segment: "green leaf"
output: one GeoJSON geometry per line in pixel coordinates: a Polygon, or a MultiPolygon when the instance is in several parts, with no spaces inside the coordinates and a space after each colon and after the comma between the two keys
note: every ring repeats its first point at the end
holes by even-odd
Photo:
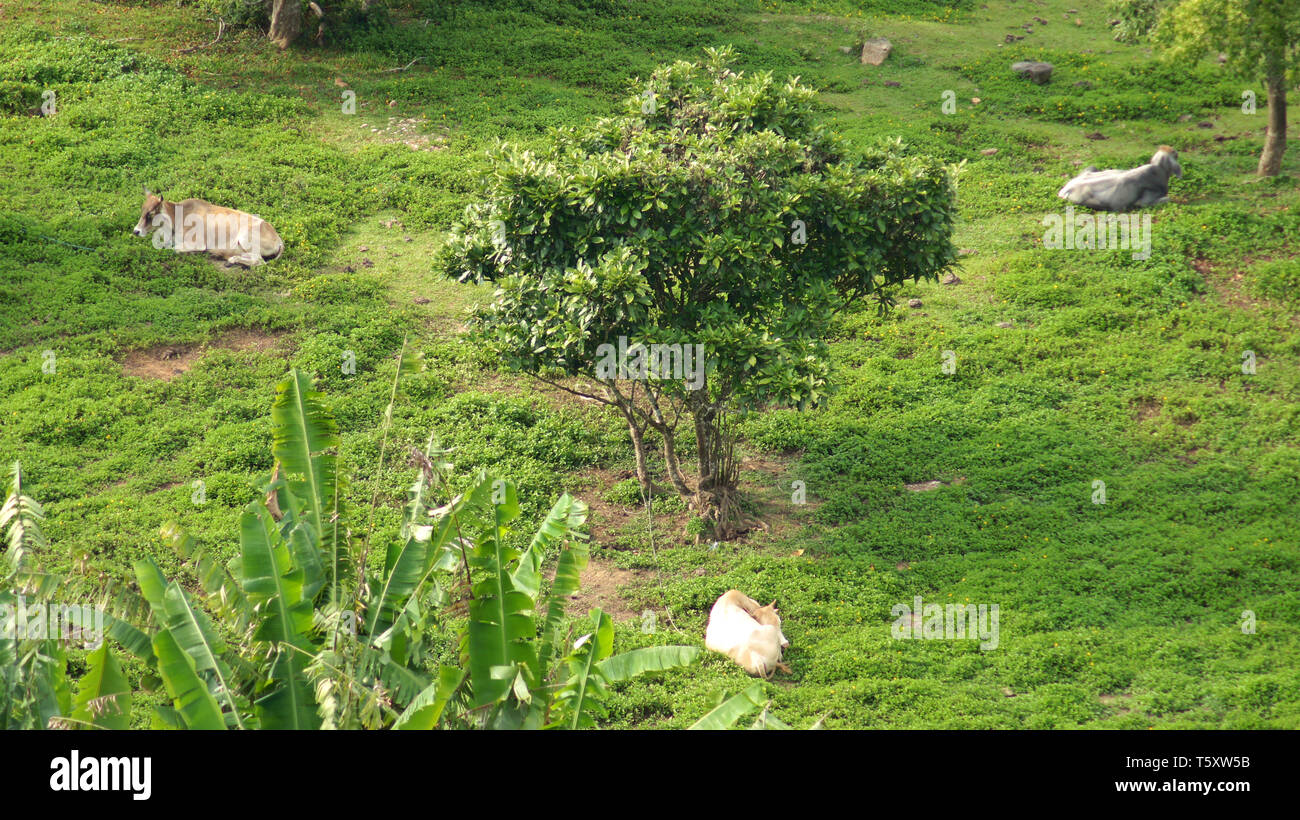
{"type": "Polygon", "coordinates": [[[445,666],[440,668],[438,679],[414,698],[393,725],[392,729],[432,729],[436,727],[449,700],[465,680],[467,672],[461,669],[445,666]]]}
{"type": "Polygon", "coordinates": [[[698,647],[684,646],[657,646],[636,649],[605,659],[598,664],[597,669],[609,682],[620,682],[651,672],[658,672],[689,665],[697,659],[701,651],[698,647]]]}
{"type": "Polygon", "coordinates": [[[124,730],[128,728],[132,700],[130,686],[122,673],[117,661],[110,652],[108,642],[104,641],[99,649],[91,653],[87,660],[87,673],[79,680],[77,694],[71,716],[74,720],[103,729],[124,730]]]}
{"type": "Polygon", "coordinates": [[[705,715],[688,729],[695,730],[723,730],[732,728],[740,718],[761,706],[764,702],[762,685],[757,683],[740,693],[731,697],[705,715]]]}
{"type": "Polygon", "coordinates": [[[270,729],[315,729],[321,725],[314,698],[305,678],[304,665],[311,649],[306,634],[312,627],[312,604],[303,598],[302,571],[291,566],[290,553],[268,511],[260,502],[252,502],[241,515],[241,584],[259,619],[253,638],[271,644],[273,658],[262,697],[255,702],[263,727],[270,729]]]}
{"type": "Polygon", "coordinates": [[[153,638],[154,651],[158,659],[158,667],[165,686],[186,727],[190,729],[213,730],[224,730],[226,726],[220,707],[205,683],[198,675],[192,658],[180,645],[168,630],[164,629],[153,638]]]}
{"type": "Polygon", "coordinates": [[[277,393],[272,409],[273,435],[273,454],[282,467],[289,495],[293,503],[303,510],[313,531],[318,534],[321,550],[332,566],[329,583],[336,585],[344,549],[335,534],[337,523],[331,520],[338,504],[339,483],[335,450],[339,443],[336,421],[323,404],[321,394],[313,389],[309,376],[295,369],[277,387],[277,393]]]}
{"type": "MultiPolygon", "coordinates": [[[[162,602],[162,614],[159,619],[170,639],[190,657],[193,668],[206,683],[211,694],[218,696],[226,703],[237,726],[244,728],[234,699],[229,670],[221,657],[228,649],[216,634],[206,615],[194,607],[188,596],[175,581],[167,586],[162,602]]],[[[155,635],[154,648],[157,655],[158,640],[155,635]]]]}

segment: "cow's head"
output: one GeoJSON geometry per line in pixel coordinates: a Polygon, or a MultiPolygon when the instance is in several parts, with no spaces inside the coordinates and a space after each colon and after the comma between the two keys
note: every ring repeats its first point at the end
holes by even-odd
{"type": "Polygon", "coordinates": [[[1168,176],[1175,176],[1182,179],[1183,173],[1177,158],[1177,151],[1169,145],[1161,145],[1152,159],[1151,163],[1157,167],[1164,168],[1168,176]]]}
{"type": "Polygon", "coordinates": [[[142,207],[140,219],[133,230],[133,234],[137,236],[145,236],[154,218],[163,209],[164,201],[162,197],[152,193],[146,188],[144,192],[144,201],[142,207]]]}
{"type": "Polygon", "coordinates": [[[758,623],[762,625],[775,627],[778,633],[781,648],[783,649],[789,646],[789,642],[781,631],[781,622],[775,601],[766,606],[755,609],[752,616],[758,623]]]}

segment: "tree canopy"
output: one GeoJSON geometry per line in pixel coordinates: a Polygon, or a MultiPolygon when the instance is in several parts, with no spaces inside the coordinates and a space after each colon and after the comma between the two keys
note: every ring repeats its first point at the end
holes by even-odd
{"type": "MultiPolygon", "coordinates": [[[[908,154],[898,141],[856,154],[816,121],[816,93],[796,79],[778,80],[770,74],[734,71],[731,51],[722,48],[696,63],[682,61],[660,68],[626,101],[623,112],[583,128],[561,130],[541,149],[496,145],[479,203],[470,206],[445,247],[444,263],[454,276],[497,282],[494,298],[475,318],[509,366],[545,377],[584,376],[605,386],[603,398],[660,433],[668,423],[669,406],[694,416],[698,437],[724,407],[774,403],[803,406],[819,401],[828,389],[829,363],[823,338],[835,313],[858,299],[890,306],[894,287],[906,281],[934,278],[956,259],[950,238],[956,209],[952,170],[936,159],[908,154]],[[621,340],[633,345],[701,345],[706,365],[703,383],[650,376],[640,384],[648,404],[640,403],[597,366],[604,352],[621,340]]],[[[701,463],[701,482],[711,470],[701,463]]]]}

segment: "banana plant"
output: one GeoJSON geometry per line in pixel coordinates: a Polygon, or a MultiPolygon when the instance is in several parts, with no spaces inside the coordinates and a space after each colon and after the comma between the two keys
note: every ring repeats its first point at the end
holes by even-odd
{"type": "Polygon", "coordinates": [[[648,647],[613,656],[614,628],[609,616],[596,608],[589,613],[592,630],[576,639],[565,653],[565,606],[577,589],[589,556],[581,528],[586,519],[587,505],[565,493],[557,500],[524,550],[509,547],[509,523],[519,514],[515,485],[481,475],[469,498],[481,498],[490,493],[490,508],[468,504],[467,509],[484,511],[480,517],[466,522],[475,536],[467,564],[474,573],[469,619],[460,645],[467,674],[458,677],[448,669],[411,706],[398,722],[403,725],[435,725],[458,690],[465,689],[467,706],[461,716],[475,715],[472,724],[492,728],[583,728],[593,726],[604,713],[602,703],[609,684],[686,665],[697,659],[699,648],[687,646],[648,647]],[[556,571],[548,595],[542,595],[542,564],[544,556],[558,552],[556,571]],[[546,613],[538,625],[535,612],[546,613]]]}
{"type": "MultiPolygon", "coordinates": [[[[198,583],[195,597],[148,558],[135,562],[134,613],[118,607],[105,615],[109,635],[146,665],[172,702],[154,709],[151,726],[176,729],[339,728],[579,728],[592,726],[604,713],[601,703],[610,684],[692,663],[700,650],[684,646],[648,647],[614,656],[614,627],[608,615],[593,609],[588,632],[573,641],[565,604],[578,589],[588,555],[583,533],[588,507],[567,493],[559,498],[526,545],[511,530],[521,512],[516,485],[482,471],[461,494],[439,504],[452,467],[432,436],[412,455],[419,466],[398,538],[383,546],[384,564],[378,573],[367,568],[369,533],[354,551],[341,486],[337,424],[308,375],[294,370],[279,384],[272,409],[274,469],[261,499],[248,505],[240,515],[238,555],[225,563],[213,559],[173,522],[161,528],[162,541],[193,569],[198,583]],[[449,628],[454,594],[468,595],[468,616],[460,632],[460,663],[429,670],[423,642],[430,631],[449,628]],[[547,585],[541,567],[554,555],[557,571],[547,585]]],[[[0,694],[16,706],[0,714],[0,726],[51,724],[117,729],[129,724],[131,693],[107,644],[92,654],[74,701],[66,673],[66,657],[57,641],[25,644],[0,637],[0,694]]],[[[29,589],[50,592],[61,580],[27,571],[22,559],[43,546],[40,506],[22,493],[20,469],[15,464],[12,490],[0,514],[0,528],[9,532],[4,590],[20,575],[29,589]]],[[[402,349],[392,396],[412,361],[402,349]]]]}
{"type": "Polygon", "coordinates": [[[68,714],[71,708],[71,690],[66,672],[67,658],[65,650],[58,637],[43,631],[33,635],[24,628],[29,609],[34,618],[54,601],[57,580],[29,569],[29,557],[48,546],[40,525],[45,516],[41,506],[24,492],[22,465],[15,460],[10,469],[10,489],[0,512],[0,533],[4,534],[7,546],[0,570],[0,729],[47,728],[51,721],[68,714]]]}

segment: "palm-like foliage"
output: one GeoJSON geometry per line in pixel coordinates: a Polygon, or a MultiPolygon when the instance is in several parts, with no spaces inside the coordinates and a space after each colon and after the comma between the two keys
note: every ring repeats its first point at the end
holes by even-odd
{"type": "Polygon", "coordinates": [[[10,490],[0,512],[0,531],[7,543],[4,562],[0,567],[0,729],[47,727],[52,719],[69,713],[71,706],[71,692],[66,672],[66,653],[57,636],[45,634],[27,634],[20,624],[26,621],[28,608],[35,615],[54,599],[57,580],[30,571],[27,558],[47,545],[39,524],[45,519],[40,505],[24,493],[21,464],[14,462],[10,471],[10,490]]]}
{"type": "MultiPolygon", "coordinates": [[[[569,644],[564,603],[577,590],[587,554],[581,529],[587,516],[585,503],[562,495],[524,548],[510,530],[520,513],[516,486],[482,472],[467,490],[439,506],[435,500],[452,468],[432,436],[414,458],[421,468],[409,492],[401,535],[384,548],[382,570],[365,566],[369,535],[360,550],[352,551],[340,496],[336,424],[308,377],[295,371],[279,386],[272,414],[277,470],[267,485],[267,501],[250,504],[240,518],[240,554],[224,566],[208,558],[174,524],[163,528],[163,540],[194,567],[204,597],[224,629],[217,629],[176,582],[167,583],[151,560],[136,565],[137,581],[153,617],[143,629],[116,619],[109,632],[156,669],[173,704],[155,714],[155,725],[195,728],[380,728],[591,726],[601,713],[599,702],[607,684],[689,663],[699,654],[695,647],[650,647],[613,657],[613,627],[607,615],[593,611],[594,630],[569,644]],[[454,589],[469,589],[468,616],[461,631],[461,663],[429,673],[423,648],[427,634],[450,624],[445,608],[454,589]],[[546,596],[541,564],[554,555],[558,565],[546,596]]],[[[403,355],[396,381],[410,361],[403,355]]]]}
{"type": "MultiPolygon", "coordinates": [[[[151,715],[155,728],[221,729],[282,728],[588,727],[602,715],[600,702],[609,684],[691,663],[700,650],[684,646],[649,647],[614,656],[614,625],[599,609],[590,613],[592,628],[573,641],[565,610],[588,560],[584,534],[587,505],[566,494],[558,500],[525,546],[510,529],[521,513],[515,484],[480,472],[467,491],[438,504],[452,467],[432,436],[414,456],[421,469],[410,489],[400,536],[384,546],[382,568],[368,566],[369,535],[353,551],[341,496],[337,424],[308,376],[294,370],[278,387],[272,410],[275,470],[265,485],[266,499],[250,504],[240,516],[239,553],[224,565],[210,557],[174,523],[162,527],[162,541],[194,570],[199,596],[164,576],[152,558],[135,562],[135,611],[120,602],[105,614],[108,634],[146,665],[172,701],[151,715]],[[429,672],[424,644],[430,632],[452,628],[458,618],[448,607],[454,591],[468,589],[468,614],[460,628],[460,664],[429,672]],[[541,566],[555,556],[555,578],[546,585],[541,566]]],[[[0,634],[0,694],[12,707],[0,712],[0,727],[47,726],[124,729],[129,723],[131,690],[106,643],[91,655],[74,702],[66,673],[66,656],[58,640],[13,640],[0,634]]],[[[0,513],[8,545],[0,605],[24,593],[48,597],[62,580],[28,571],[24,558],[45,546],[39,505],[23,493],[21,469],[15,463],[11,491],[0,513]]],[[[414,362],[402,349],[393,391],[414,362]]],[[[393,410],[385,413],[385,441],[393,410]]]]}

